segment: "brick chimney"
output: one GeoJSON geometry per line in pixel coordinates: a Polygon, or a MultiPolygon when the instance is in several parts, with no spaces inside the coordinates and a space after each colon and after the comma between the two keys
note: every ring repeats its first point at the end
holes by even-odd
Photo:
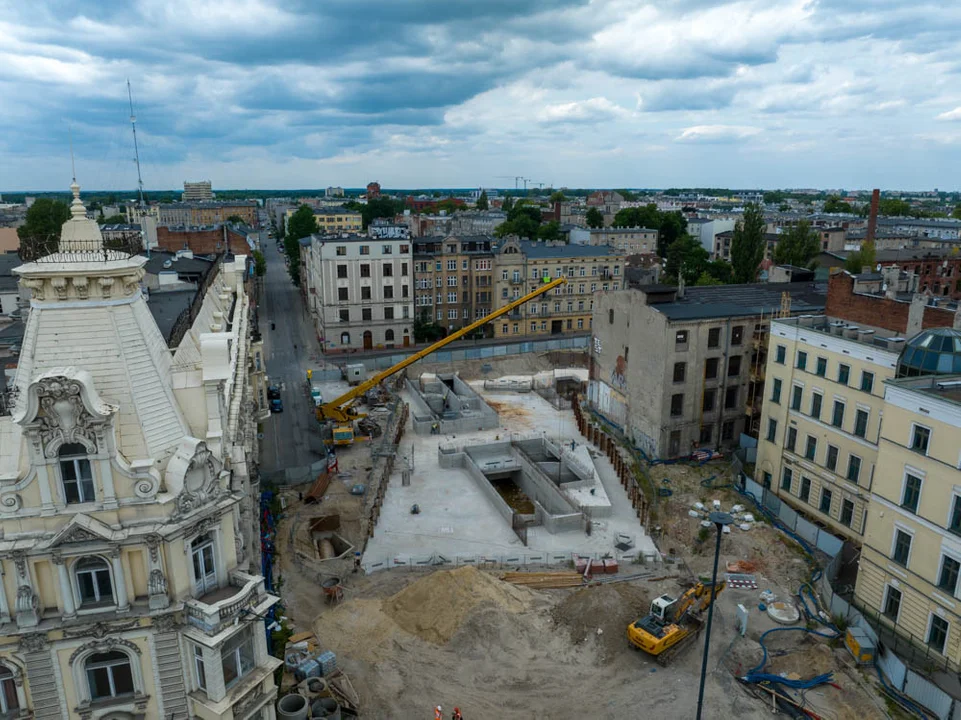
{"type": "Polygon", "coordinates": [[[880,193],[880,189],[873,189],[867,229],[864,243],[873,243],[875,240],[879,205],[880,193]]]}

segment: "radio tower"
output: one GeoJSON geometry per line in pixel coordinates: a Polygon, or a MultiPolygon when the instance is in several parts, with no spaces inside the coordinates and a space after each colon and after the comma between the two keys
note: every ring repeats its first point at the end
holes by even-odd
{"type": "Polygon", "coordinates": [[[139,218],[141,229],[141,240],[148,258],[150,257],[150,244],[147,238],[145,228],[146,219],[145,204],[139,156],[139,151],[136,133],[136,117],[133,111],[131,86],[128,78],[127,83],[129,107],[135,154],[135,162],[137,170],[138,184],[138,196],[139,198],[138,207],[140,214],[139,218]]]}

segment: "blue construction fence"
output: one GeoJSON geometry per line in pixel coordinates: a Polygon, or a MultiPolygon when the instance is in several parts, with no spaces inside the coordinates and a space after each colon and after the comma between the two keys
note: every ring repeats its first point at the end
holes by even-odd
{"type": "MultiPolygon", "coordinates": [[[[273,491],[263,491],[260,496],[260,519],[261,573],[264,578],[265,588],[269,593],[276,593],[273,575],[276,552],[275,540],[276,536],[276,527],[278,519],[272,509],[274,495],[273,491]]],[[[264,628],[266,633],[268,652],[273,652],[272,632],[268,627],[275,622],[277,605],[273,605],[264,619],[264,628]]]]}

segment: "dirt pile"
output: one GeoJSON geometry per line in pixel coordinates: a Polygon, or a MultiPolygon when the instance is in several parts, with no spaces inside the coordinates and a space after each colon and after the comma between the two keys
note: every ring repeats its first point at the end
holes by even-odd
{"type": "Polygon", "coordinates": [[[831,648],[824,642],[809,640],[805,639],[796,649],[783,655],[771,657],[764,671],[792,678],[805,679],[829,672],[835,672],[837,668],[831,648]]]}
{"type": "Polygon", "coordinates": [[[529,592],[499,580],[469,565],[450,571],[438,571],[418,580],[383,602],[383,610],[400,628],[428,642],[440,645],[447,643],[458,630],[468,616],[481,606],[493,606],[500,610],[513,613],[521,612],[529,606],[531,596],[529,592]]]}
{"type": "Polygon", "coordinates": [[[572,593],[553,608],[551,614],[555,623],[568,629],[573,643],[580,644],[595,638],[602,658],[606,662],[611,662],[627,647],[626,630],[629,624],[648,612],[650,604],[649,592],[641,588],[627,583],[613,583],[604,585],[582,588],[572,593]]]}

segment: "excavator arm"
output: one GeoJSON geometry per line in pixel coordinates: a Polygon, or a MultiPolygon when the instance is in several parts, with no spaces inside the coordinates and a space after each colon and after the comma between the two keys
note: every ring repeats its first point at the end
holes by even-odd
{"type": "Polygon", "coordinates": [[[400,362],[370,378],[339,397],[316,408],[318,421],[332,420],[337,423],[349,423],[366,416],[352,409],[351,404],[369,390],[396,373],[439,350],[476,329],[509,312],[535,298],[565,283],[567,278],[561,277],[542,284],[538,288],[524,296],[515,300],[487,316],[479,319],[422,350],[412,354],[400,362]]]}

